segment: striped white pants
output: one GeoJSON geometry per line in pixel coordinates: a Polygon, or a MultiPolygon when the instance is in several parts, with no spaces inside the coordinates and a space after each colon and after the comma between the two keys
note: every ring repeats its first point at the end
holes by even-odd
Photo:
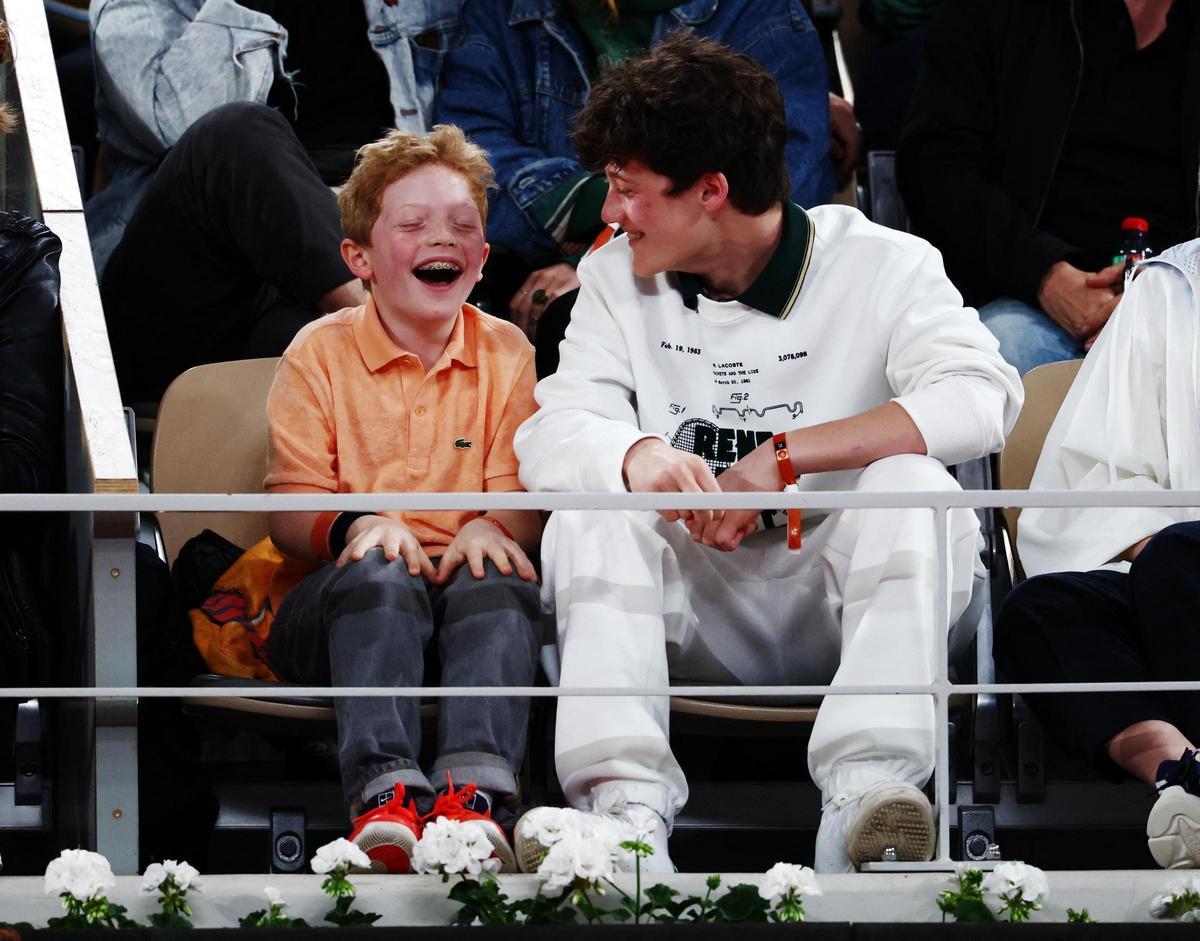
{"type": "MultiPolygon", "coordinates": [[[[682,523],[666,523],[655,512],[558,511],[552,516],[543,539],[543,603],[556,611],[562,686],[665,686],[670,682],[753,684],[899,684],[928,682],[945,639],[936,626],[936,543],[931,509],[837,510],[806,526],[802,549],[790,552],[781,529],[751,534],[732,554],[694,544],[682,523]]],[[[687,800],[687,781],[668,744],[669,700],[665,697],[562,697],[557,705],[556,766],[568,802],[575,807],[606,809],[623,800],[652,806],[669,822],[687,800]]],[[[809,744],[809,771],[826,798],[865,787],[881,774],[922,785],[934,766],[934,709],[931,696],[828,696],[821,705],[809,744]]],[[[951,490],[959,486],[937,460],[909,453],[880,460],[858,474],[858,491],[951,490]]],[[[978,559],[978,520],[971,509],[950,511],[951,625],[968,604],[978,559]]]]}

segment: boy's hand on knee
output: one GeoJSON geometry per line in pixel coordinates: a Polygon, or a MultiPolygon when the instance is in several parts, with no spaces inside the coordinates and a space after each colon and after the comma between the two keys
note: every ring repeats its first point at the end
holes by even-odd
{"type": "Polygon", "coordinates": [[[382,548],[389,563],[403,556],[410,575],[423,575],[432,581],[436,576],[436,570],[413,533],[407,526],[390,518],[372,515],[359,518],[353,522],[347,531],[346,547],[335,563],[339,568],[353,561],[359,561],[373,548],[382,548]]]}
{"type": "Polygon", "coordinates": [[[444,584],[465,560],[474,578],[481,579],[485,577],[485,559],[490,559],[502,575],[516,574],[526,581],[537,581],[536,571],[521,546],[507,536],[495,525],[482,518],[470,521],[462,526],[442,557],[433,581],[438,584],[444,584]]]}

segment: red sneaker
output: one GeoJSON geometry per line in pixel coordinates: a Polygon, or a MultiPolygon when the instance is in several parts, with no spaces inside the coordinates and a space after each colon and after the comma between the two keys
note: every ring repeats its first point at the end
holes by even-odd
{"type": "Polygon", "coordinates": [[[431,810],[422,818],[422,822],[434,821],[441,817],[456,820],[477,822],[482,826],[493,849],[493,856],[501,861],[500,873],[517,872],[516,860],[510,843],[502,827],[491,818],[487,802],[483,797],[477,794],[477,786],[471,783],[455,791],[449,772],[447,772],[448,790],[438,794],[431,810]]]}
{"type": "Polygon", "coordinates": [[[359,846],[372,861],[372,872],[403,874],[411,872],[410,858],[422,832],[422,821],[414,808],[404,803],[404,786],[396,783],[393,796],[386,802],[353,819],[353,828],[348,839],[359,846]]]}

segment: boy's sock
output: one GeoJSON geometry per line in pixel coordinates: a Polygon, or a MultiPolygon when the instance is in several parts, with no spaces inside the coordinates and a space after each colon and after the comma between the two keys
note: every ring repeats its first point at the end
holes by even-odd
{"type": "Polygon", "coordinates": [[[501,861],[500,872],[516,872],[516,863],[509,840],[502,827],[491,818],[491,798],[487,793],[479,791],[475,785],[468,784],[456,789],[447,772],[447,788],[439,791],[431,809],[422,819],[426,826],[443,817],[450,820],[469,821],[481,825],[493,848],[495,857],[501,861]]]}

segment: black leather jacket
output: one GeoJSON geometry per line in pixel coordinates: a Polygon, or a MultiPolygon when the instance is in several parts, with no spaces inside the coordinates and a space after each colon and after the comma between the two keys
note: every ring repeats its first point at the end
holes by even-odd
{"type": "Polygon", "coordinates": [[[63,400],[62,336],[58,311],[60,241],[48,228],[33,219],[13,213],[0,215],[0,492],[41,492],[62,489],[63,400]]]}
{"type": "MultiPolygon", "coordinates": [[[[63,489],[63,394],[64,380],[61,329],[58,313],[60,240],[44,225],[20,214],[0,214],[0,492],[43,492],[63,489]]],[[[63,521],[61,514],[40,515],[0,513],[0,685],[22,685],[50,680],[53,667],[53,640],[46,626],[53,607],[51,584],[62,569],[60,553],[56,552],[63,521]]]]}

